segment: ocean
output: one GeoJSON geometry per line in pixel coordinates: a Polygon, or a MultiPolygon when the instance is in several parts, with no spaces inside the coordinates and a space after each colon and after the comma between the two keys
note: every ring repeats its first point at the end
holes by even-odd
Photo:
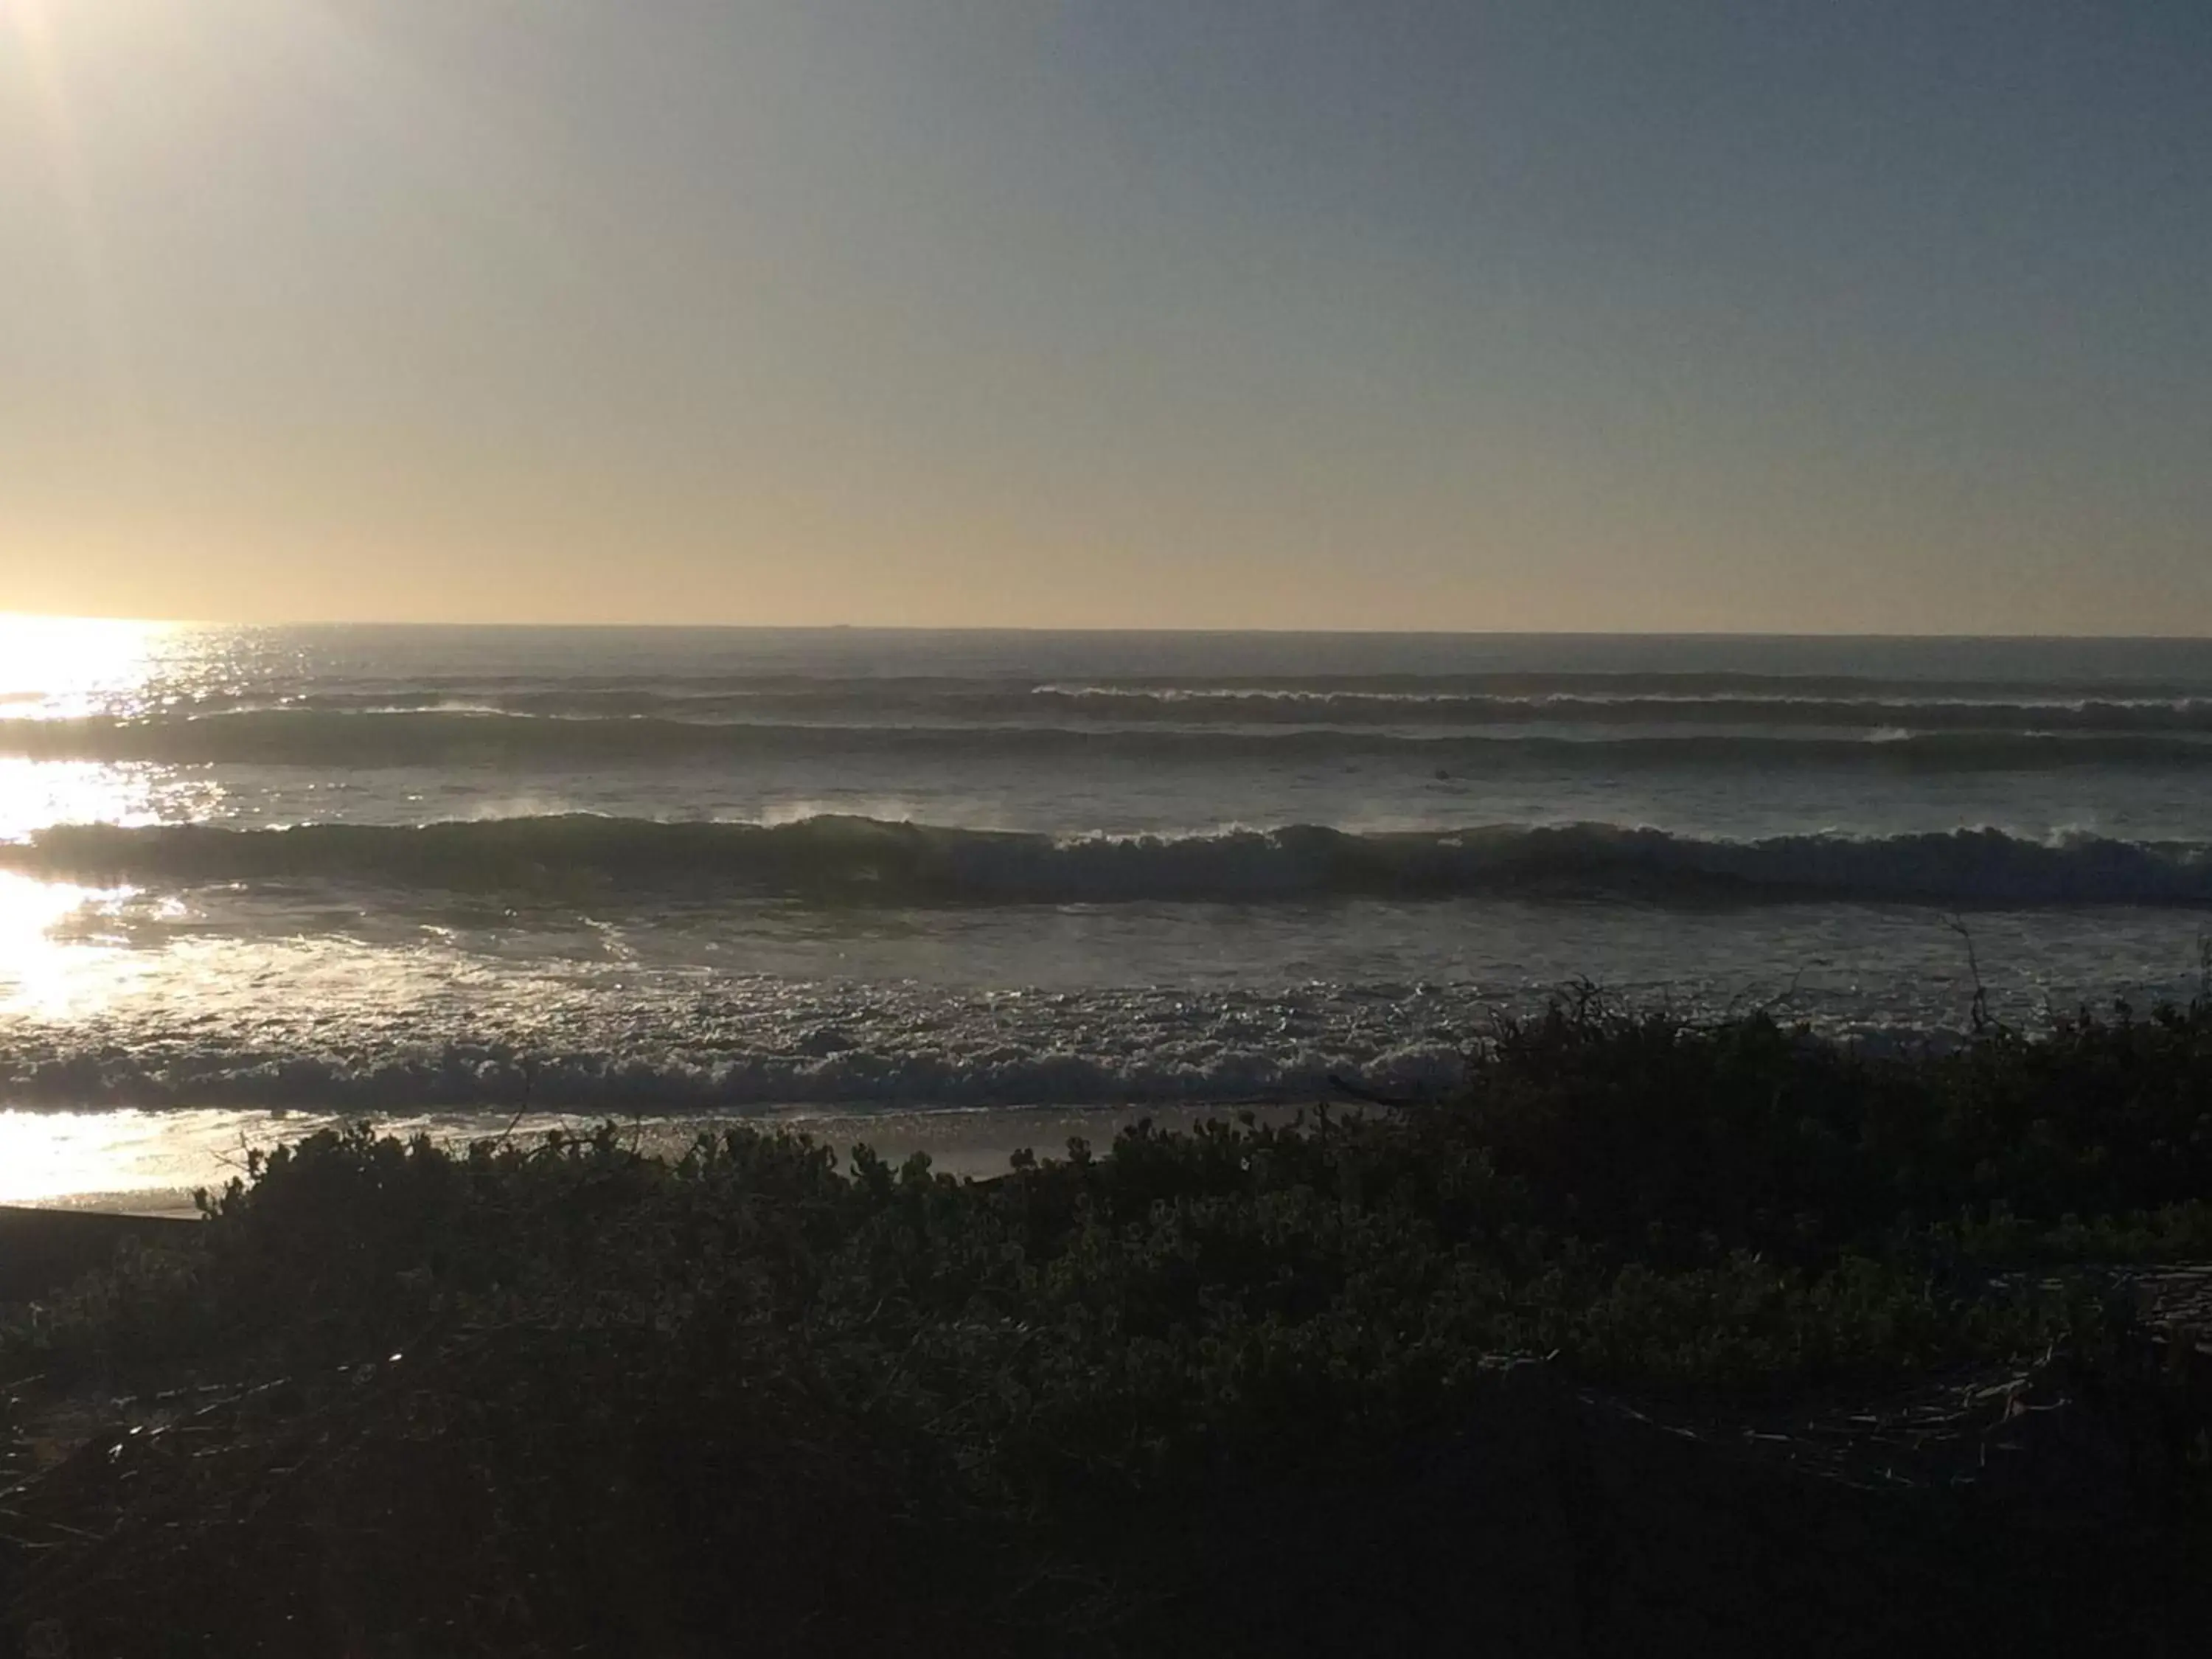
{"type": "Polygon", "coordinates": [[[2082,1004],[2193,994],[2212,901],[2212,641],[138,626],[0,621],[0,1200],[173,1190],[302,1125],[368,1114],[464,1132],[604,1115],[667,1122],[769,1112],[830,1122],[1080,1123],[1087,1112],[1297,1104],[1352,1087],[1396,1097],[1448,1089],[1473,1038],[1578,981],[1698,1017],[1762,1006],[1870,1042],[1917,1041],[1967,1021],[1978,977],[1996,1014],[2030,1024],[2082,1004]]]}

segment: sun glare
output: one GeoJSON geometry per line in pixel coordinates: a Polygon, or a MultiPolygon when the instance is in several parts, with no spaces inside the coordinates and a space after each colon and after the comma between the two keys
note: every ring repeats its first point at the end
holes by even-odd
{"type": "Polygon", "coordinates": [[[43,36],[49,26],[44,14],[46,8],[41,0],[0,0],[0,20],[26,35],[43,36]]]}
{"type": "MultiPolygon", "coordinates": [[[[99,356],[104,392],[113,408],[126,408],[135,398],[135,383],[103,225],[82,149],[64,64],[65,53],[50,7],[44,0],[0,0],[0,46],[12,35],[27,76],[50,173],[66,210],[71,254],[76,265],[83,319],[99,356]]],[[[86,9],[80,4],[70,21],[82,19],[86,9]]]]}
{"type": "Polygon", "coordinates": [[[0,714],[66,716],[92,712],[96,706],[125,700],[143,684],[152,666],[155,646],[171,629],[168,624],[98,619],[41,617],[0,614],[0,714]]]}
{"type": "MultiPolygon", "coordinates": [[[[64,718],[103,710],[128,710],[137,703],[154,663],[154,644],[168,630],[165,624],[0,615],[0,720],[64,718]]],[[[74,1001],[73,987],[95,955],[58,937],[59,928],[85,907],[112,895],[68,883],[49,883],[15,872],[0,872],[0,1012],[56,1014],[74,1001]]],[[[143,779],[136,770],[93,763],[0,759],[0,842],[20,842],[45,824],[60,822],[143,822],[149,816],[143,779]]]]}
{"type": "MultiPolygon", "coordinates": [[[[88,1114],[53,1115],[0,1110],[0,1202],[14,1203],[42,1200],[116,1185],[112,1127],[100,1115],[88,1114]]],[[[0,0],[0,15],[4,15],[9,0],[0,0]]]]}
{"type": "Polygon", "coordinates": [[[27,1013],[50,1016],[65,1012],[75,999],[72,989],[97,954],[57,937],[57,930],[84,907],[122,895],[65,883],[46,883],[10,872],[0,872],[0,1013],[27,1013]]]}
{"type": "Polygon", "coordinates": [[[180,1184],[184,1171],[164,1166],[178,1162],[164,1144],[160,1121],[144,1113],[42,1112],[0,1110],[0,1203],[46,1203],[95,1193],[122,1193],[180,1184]]]}

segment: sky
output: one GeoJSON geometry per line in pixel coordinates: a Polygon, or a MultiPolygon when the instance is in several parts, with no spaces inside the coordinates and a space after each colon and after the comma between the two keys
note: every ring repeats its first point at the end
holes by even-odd
{"type": "Polygon", "coordinates": [[[2212,8],[2199,1],[1528,0],[0,0],[0,610],[179,618],[1817,632],[2212,634],[2212,8]]]}

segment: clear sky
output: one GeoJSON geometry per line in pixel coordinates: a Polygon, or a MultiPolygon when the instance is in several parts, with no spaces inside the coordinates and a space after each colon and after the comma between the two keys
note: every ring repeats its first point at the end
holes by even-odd
{"type": "Polygon", "coordinates": [[[1261,627],[2212,633],[2212,7],[2201,0],[0,0],[0,609],[205,617],[1261,627]]]}

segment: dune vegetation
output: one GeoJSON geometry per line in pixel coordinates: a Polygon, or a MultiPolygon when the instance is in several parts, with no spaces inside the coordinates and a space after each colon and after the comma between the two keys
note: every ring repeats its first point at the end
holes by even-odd
{"type": "MultiPolygon", "coordinates": [[[[1652,1615],[1608,1593],[1606,1550],[1509,1566],[1497,1473],[1528,1452],[1494,1434],[1534,1389],[1571,1413],[1633,1401],[1632,1417],[1765,1421],[1940,1382],[2140,1373],[2141,1322],[2120,1290],[2127,1264],[2212,1261],[2212,1004],[2072,1018],[2033,1036],[1986,1024],[1953,1050],[1877,1055],[1756,1016],[1699,1026],[1582,997],[1474,1042],[1464,1087],[1448,1101],[1129,1132],[970,1182],[753,1127],[734,1127],[672,1160],[641,1155],[622,1129],[453,1151],[354,1129],[258,1158],[173,1244],[128,1246],[112,1268],[9,1316],[0,1347],[15,1392],[0,1573],[15,1635],[89,1653],[1081,1652],[1480,1650],[1466,1619],[1494,1618],[1522,1651],[1667,1651],[1652,1615]],[[1564,1623],[1516,1624],[1554,1565],[1564,1623]]],[[[2203,1541],[2203,1396],[2165,1377],[2154,1453],[2130,1443],[2117,1486],[2128,1512],[2065,1544],[2063,1571],[2011,1542],[1948,1584],[1946,1607],[2047,1635],[2091,1574],[2151,1622],[2180,1616],[2163,1553],[2203,1541]]],[[[1779,1605],[1680,1626],[1682,1649],[1789,1630],[1779,1605]]],[[[1571,1477],[1560,1537],[1587,1539],[1589,1478],[1571,1477]]],[[[1899,1499],[1869,1524],[1906,1540],[1929,1512],[1899,1499]]]]}

